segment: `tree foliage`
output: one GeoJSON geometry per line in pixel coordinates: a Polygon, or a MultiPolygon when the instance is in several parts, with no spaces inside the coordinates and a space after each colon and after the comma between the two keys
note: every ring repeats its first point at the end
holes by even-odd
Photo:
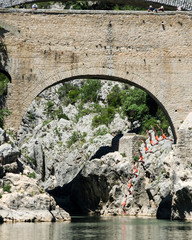
{"type": "Polygon", "coordinates": [[[5,74],[1,73],[0,74],[0,95],[5,95],[7,91],[7,84],[9,83],[9,79],[8,78],[5,74]]]}

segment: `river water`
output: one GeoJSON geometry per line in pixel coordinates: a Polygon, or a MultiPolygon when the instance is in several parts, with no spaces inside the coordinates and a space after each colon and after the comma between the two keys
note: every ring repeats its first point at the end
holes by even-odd
{"type": "Polygon", "coordinates": [[[82,218],[78,217],[80,218],[76,218],[70,222],[54,223],[5,223],[0,225],[0,240],[88,240],[92,239],[101,240],[172,240],[178,239],[179,240],[192,240],[192,222],[168,221],[164,220],[160,220],[149,218],[150,219],[144,218],[116,217],[96,218],[82,218]]]}

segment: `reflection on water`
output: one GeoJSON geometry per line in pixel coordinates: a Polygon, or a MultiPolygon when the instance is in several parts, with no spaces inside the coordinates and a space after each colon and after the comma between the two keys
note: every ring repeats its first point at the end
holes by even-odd
{"type": "Polygon", "coordinates": [[[150,240],[176,240],[174,239],[183,240],[192,240],[192,222],[167,221],[154,219],[130,218],[126,217],[86,218],[79,218],[81,217],[73,219],[71,222],[57,223],[24,223],[4,224],[0,225],[0,240],[69,240],[87,240],[91,239],[104,240],[150,240]]]}

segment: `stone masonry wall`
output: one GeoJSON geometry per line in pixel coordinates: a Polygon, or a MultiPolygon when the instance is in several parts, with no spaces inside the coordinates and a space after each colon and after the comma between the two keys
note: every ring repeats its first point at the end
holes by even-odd
{"type": "Polygon", "coordinates": [[[136,135],[135,133],[126,133],[128,134],[124,134],[122,138],[120,139],[119,144],[119,150],[118,150],[121,154],[125,154],[127,158],[128,159],[133,159],[133,157],[138,155],[139,142],[141,142],[143,138],[143,136],[136,135]]]}

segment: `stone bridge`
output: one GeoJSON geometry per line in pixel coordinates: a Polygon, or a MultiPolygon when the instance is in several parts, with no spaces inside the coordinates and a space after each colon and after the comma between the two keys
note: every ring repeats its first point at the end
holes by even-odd
{"type": "Polygon", "coordinates": [[[192,14],[188,12],[171,12],[157,14],[153,13],[141,12],[89,11],[66,11],[40,10],[36,11],[28,10],[0,9],[1,38],[5,49],[0,55],[0,70],[7,73],[11,81],[8,87],[7,106],[12,113],[6,122],[6,127],[19,128],[22,118],[34,98],[44,90],[60,82],[80,78],[88,78],[105,79],[127,83],[137,86],[149,93],[163,109],[169,120],[175,137],[180,126],[192,110],[192,14]]]}
{"type": "MultiPolygon", "coordinates": [[[[192,1],[190,0],[100,0],[104,2],[109,2],[123,4],[131,4],[135,6],[139,6],[146,7],[146,9],[149,4],[155,4],[155,6],[163,5],[176,8],[176,7],[181,6],[186,10],[192,10],[192,1]]],[[[4,8],[18,5],[22,3],[28,3],[41,2],[45,2],[50,0],[36,0],[38,1],[32,0],[0,0],[0,7],[4,8]]],[[[61,0],[61,2],[65,2],[68,0],[61,0]]],[[[58,0],[54,1],[57,2],[58,2],[58,0]]]]}

